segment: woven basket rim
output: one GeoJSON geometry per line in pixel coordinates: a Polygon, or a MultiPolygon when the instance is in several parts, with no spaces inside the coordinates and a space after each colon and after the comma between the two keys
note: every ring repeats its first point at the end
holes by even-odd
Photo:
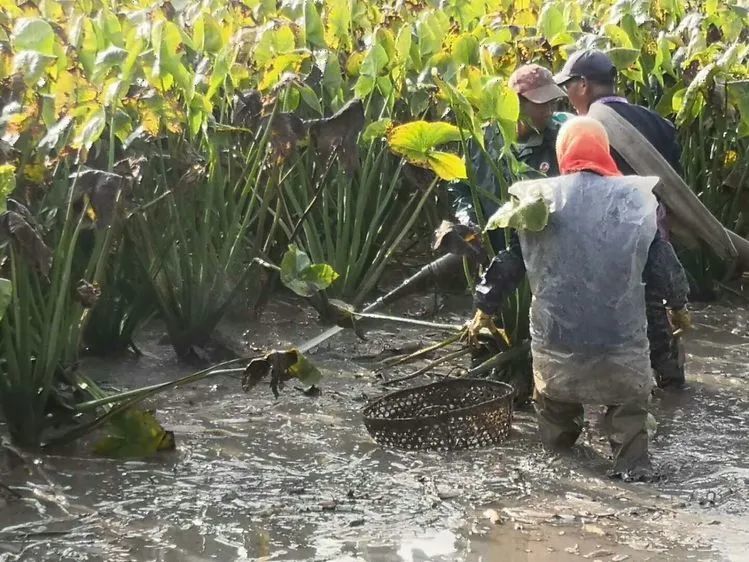
{"type": "Polygon", "coordinates": [[[504,382],[477,378],[456,378],[454,379],[449,379],[403,389],[389,393],[370,403],[362,409],[362,413],[365,423],[368,421],[379,421],[388,422],[416,420],[423,422],[454,416],[462,412],[469,411],[499,401],[504,401],[513,394],[514,388],[510,385],[504,382]],[[406,393],[410,393],[416,390],[439,386],[445,386],[468,382],[491,386],[504,387],[505,394],[461,408],[439,413],[433,415],[390,418],[368,416],[367,411],[379,404],[385,401],[391,400],[406,393]]]}

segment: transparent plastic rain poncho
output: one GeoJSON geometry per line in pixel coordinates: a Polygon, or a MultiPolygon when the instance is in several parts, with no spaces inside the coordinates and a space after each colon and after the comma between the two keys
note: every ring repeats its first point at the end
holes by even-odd
{"type": "Polygon", "coordinates": [[[614,405],[647,398],[653,385],[649,356],[643,275],[650,247],[656,234],[656,216],[657,202],[652,190],[659,178],[631,176],[604,177],[583,172],[555,178],[521,182],[512,186],[510,192],[521,200],[543,196],[549,206],[548,224],[539,232],[519,231],[524,261],[533,296],[531,311],[531,328],[534,377],[537,390],[552,399],[566,402],[614,405]]]}

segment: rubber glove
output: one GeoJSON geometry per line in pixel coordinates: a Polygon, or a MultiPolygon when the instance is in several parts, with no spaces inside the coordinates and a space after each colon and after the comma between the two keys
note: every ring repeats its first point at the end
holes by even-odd
{"type": "Polygon", "coordinates": [[[675,330],[679,330],[686,331],[692,328],[691,316],[686,307],[669,311],[669,318],[672,325],[675,330]]]}
{"type": "Polygon", "coordinates": [[[480,347],[479,337],[483,329],[488,330],[491,335],[499,341],[502,341],[509,346],[510,344],[509,339],[504,330],[497,328],[493,320],[492,316],[485,313],[478,308],[472,320],[468,323],[467,330],[467,339],[470,346],[475,347],[480,347]]]}

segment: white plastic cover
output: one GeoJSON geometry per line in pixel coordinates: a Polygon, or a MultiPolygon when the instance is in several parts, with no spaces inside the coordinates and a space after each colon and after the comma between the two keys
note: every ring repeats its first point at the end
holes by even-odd
{"type": "Polygon", "coordinates": [[[647,398],[654,383],[649,360],[643,274],[650,246],[656,234],[656,197],[651,193],[659,178],[631,176],[609,177],[583,172],[560,177],[523,182],[513,185],[510,192],[521,200],[541,194],[549,204],[550,214],[548,225],[539,232],[519,231],[521,246],[533,297],[531,309],[531,328],[533,363],[536,388],[551,399],[568,402],[614,405],[647,398]]]}

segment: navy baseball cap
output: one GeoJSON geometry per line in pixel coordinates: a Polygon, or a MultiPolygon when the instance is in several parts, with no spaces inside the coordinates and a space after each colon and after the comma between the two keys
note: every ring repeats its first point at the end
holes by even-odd
{"type": "Polygon", "coordinates": [[[591,79],[610,80],[616,77],[616,68],[610,58],[604,53],[598,50],[589,49],[575,52],[567,61],[561,71],[554,76],[554,81],[560,85],[574,78],[582,77],[591,79]]]}

